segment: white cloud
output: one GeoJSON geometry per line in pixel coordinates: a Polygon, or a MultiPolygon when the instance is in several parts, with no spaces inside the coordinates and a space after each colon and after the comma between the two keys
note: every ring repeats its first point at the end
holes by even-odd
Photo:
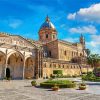
{"type": "Polygon", "coordinates": [[[90,25],[88,26],[78,27],[74,28],[74,27],[69,29],[69,32],[74,33],[85,33],[94,34],[98,32],[96,28],[94,27],[96,26],[90,25]]]}
{"type": "Polygon", "coordinates": [[[98,43],[96,44],[99,44],[100,46],[100,35],[93,35],[91,36],[94,41],[98,43]]]}
{"type": "Polygon", "coordinates": [[[66,17],[69,19],[73,19],[71,20],[75,19],[76,13],[72,13],[74,14],[70,14],[66,17]]]}
{"type": "Polygon", "coordinates": [[[66,17],[69,19],[73,19],[71,20],[76,19],[87,21],[100,23],[100,3],[97,4],[94,4],[87,8],[80,8],[80,10],[76,12],[72,13],[71,13],[66,17]]]}
{"type": "Polygon", "coordinates": [[[89,47],[90,48],[92,53],[96,53],[100,54],[100,35],[91,35],[91,41],[90,42],[86,42],[87,47],[89,47]]]}
{"type": "Polygon", "coordinates": [[[67,25],[63,24],[59,26],[62,28],[66,28],[64,27],[67,25]]]}
{"type": "Polygon", "coordinates": [[[8,20],[8,23],[9,27],[14,28],[14,29],[19,27],[22,23],[22,21],[18,19],[11,19],[13,20],[8,20]]]}
{"type": "Polygon", "coordinates": [[[64,40],[70,42],[75,42],[79,41],[79,38],[69,38],[71,37],[63,39],[64,40]]]}
{"type": "Polygon", "coordinates": [[[2,24],[8,26],[6,27],[10,27],[14,29],[18,28],[19,26],[23,24],[23,21],[19,19],[14,18],[10,16],[11,17],[8,17],[5,19],[0,20],[0,24],[1,22],[2,24]]]}

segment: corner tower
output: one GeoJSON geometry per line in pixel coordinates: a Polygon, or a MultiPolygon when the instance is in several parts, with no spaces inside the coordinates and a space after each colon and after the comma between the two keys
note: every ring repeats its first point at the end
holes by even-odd
{"type": "Polygon", "coordinates": [[[46,43],[44,42],[49,42],[57,39],[57,32],[54,26],[51,22],[48,16],[47,16],[44,23],[41,25],[39,32],[39,39],[40,41],[46,43]]]}

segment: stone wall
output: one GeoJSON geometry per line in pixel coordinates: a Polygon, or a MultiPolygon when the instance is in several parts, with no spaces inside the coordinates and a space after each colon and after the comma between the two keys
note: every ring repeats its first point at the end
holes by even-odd
{"type": "Polygon", "coordinates": [[[50,42],[46,44],[49,56],[49,57],[58,59],[58,42],[57,41],[54,41],[50,42]],[[52,55],[49,54],[50,52],[51,54],[52,55]]]}
{"type": "MultiPolygon", "coordinates": [[[[85,72],[86,74],[87,70],[87,67],[83,67],[86,66],[85,64],[84,66],[82,65],[83,66],[80,70],[80,65],[75,63],[64,62],[59,60],[59,61],[52,60],[48,59],[50,60],[44,60],[43,63],[43,77],[47,77],[46,76],[50,77],[51,74],[53,74],[53,70],[62,70],[63,71],[63,75],[73,76],[74,75],[81,75],[81,71],[82,73],[85,72]]],[[[88,69],[88,71],[92,71],[93,70],[90,66],[88,69]]]]}
{"type": "Polygon", "coordinates": [[[70,61],[73,59],[71,58],[79,57],[83,55],[82,46],[83,45],[77,45],[79,44],[75,45],[68,42],[64,42],[59,40],[55,40],[55,41],[50,42],[46,44],[48,52],[51,52],[51,56],[48,57],[59,59],[59,60],[70,61]]]}

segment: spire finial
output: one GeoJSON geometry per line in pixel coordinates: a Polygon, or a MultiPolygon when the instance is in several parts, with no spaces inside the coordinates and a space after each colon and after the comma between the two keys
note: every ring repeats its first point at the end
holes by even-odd
{"type": "Polygon", "coordinates": [[[83,37],[83,34],[81,32],[81,37],[83,37]]]}
{"type": "Polygon", "coordinates": [[[47,14],[46,21],[49,22],[50,20],[48,16],[47,14]]]}
{"type": "Polygon", "coordinates": [[[82,33],[81,34],[80,39],[80,43],[84,44],[85,46],[85,39],[82,33]]]}

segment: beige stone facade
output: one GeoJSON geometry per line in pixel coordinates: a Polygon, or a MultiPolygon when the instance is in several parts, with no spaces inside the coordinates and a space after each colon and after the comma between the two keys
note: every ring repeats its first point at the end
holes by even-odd
{"type": "Polygon", "coordinates": [[[37,78],[50,77],[51,74],[53,74],[53,70],[61,70],[63,71],[63,75],[80,75],[82,71],[85,72],[87,71],[87,67],[89,67],[88,71],[89,70],[93,70],[86,64],[86,55],[87,57],[85,50],[85,41],[83,36],[80,37],[80,42],[78,43],[71,43],[66,41],[60,40],[57,39],[57,33],[56,29],[52,23],[51,23],[49,18],[47,17],[45,22],[44,22],[40,28],[39,33],[39,41],[29,40],[31,39],[26,39],[20,36],[14,35],[9,35],[1,32],[0,35],[0,79],[6,78],[7,74],[9,74],[12,79],[18,79],[33,78],[37,78]]]}

